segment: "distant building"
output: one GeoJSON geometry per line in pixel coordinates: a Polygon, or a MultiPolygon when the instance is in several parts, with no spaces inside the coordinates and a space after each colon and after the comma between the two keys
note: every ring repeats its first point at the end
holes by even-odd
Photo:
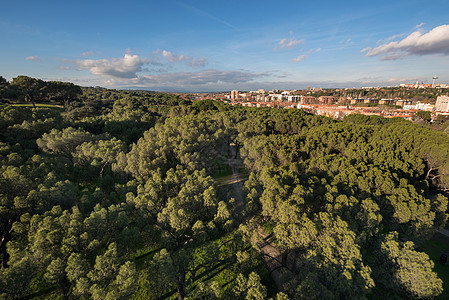
{"type": "Polygon", "coordinates": [[[405,110],[417,110],[432,111],[435,109],[435,105],[433,105],[429,103],[423,103],[418,101],[417,103],[413,105],[414,104],[404,105],[403,108],[405,110]]]}
{"type": "Polygon", "coordinates": [[[435,107],[435,110],[439,112],[449,112],[449,96],[439,96],[437,99],[435,107]]]}
{"type": "Polygon", "coordinates": [[[233,90],[232,92],[231,90],[231,95],[230,99],[233,100],[237,100],[239,97],[239,91],[235,90],[233,90]]]}
{"type": "Polygon", "coordinates": [[[303,96],[301,100],[301,103],[304,104],[312,104],[316,102],[318,100],[315,97],[311,96],[303,96]]]}
{"type": "Polygon", "coordinates": [[[396,103],[396,105],[400,106],[402,109],[404,106],[405,105],[409,105],[413,102],[409,100],[397,100],[396,103]]]}
{"type": "Polygon", "coordinates": [[[253,100],[253,96],[252,93],[243,93],[239,95],[239,99],[240,98],[245,101],[251,101],[253,100]]]}
{"type": "Polygon", "coordinates": [[[333,103],[336,99],[335,97],[331,96],[320,96],[319,99],[320,102],[325,104],[329,104],[333,103]]]}
{"type": "Polygon", "coordinates": [[[298,103],[301,102],[301,98],[303,98],[299,95],[290,95],[287,97],[287,101],[290,102],[298,103]]]}
{"type": "Polygon", "coordinates": [[[350,104],[353,104],[364,103],[364,99],[362,98],[355,98],[357,99],[352,99],[350,102],[350,104]]]}
{"type": "Polygon", "coordinates": [[[256,95],[256,101],[259,102],[266,102],[267,99],[266,98],[264,94],[258,94],[260,95],[256,95]]]}
{"type": "Polygon", "coordinates": [[[414,84],[409,84],[403,83],[399,85],[400,87],[413,88],[419,89],[432,88],[448,88],[449,86],[448,84],[445,84],[441,83],[433,85],[434,84],[426,84],[417,82],[414,84]]]}
{"type": "Polygon", "coordinates": [[[381,99],[380,101],[379,99],[379,104],[382,105],[392,105],[396,102],[395,101],[394,99],[381,99]]]}
{"type": "Polygon", "coordinates": [[[284,95],[280,94],[269,94],[268,97],[270,101],[275,101],[282,102],[288,98],[284,95]]]}
{"type": "Polygon", "coordinates": [[[368,98],[370,99],[364,99],[364,103],[367,104],[379,104],[379,100],[378,99],[374,99],[368,98]]]}

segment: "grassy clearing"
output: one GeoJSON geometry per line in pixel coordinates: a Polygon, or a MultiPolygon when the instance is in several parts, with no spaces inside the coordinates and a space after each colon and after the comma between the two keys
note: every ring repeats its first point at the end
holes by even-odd
{"type": "Polygon", "coordinates": [[[271,221],[272,222],[266,222],[262,221],[260,222],[262,227],[263,228],[264,228],[266,232],[270,235],[272,235],[274,231],[275,225],[276,225],[275,222],[271,221]]]}
{"type": "MultiPolygon", "coordinates": [[[[57,109],[63,111],[64,109],[63,105],[51,104],[38,103],[34,105],[37,107],[46,108],[52,108],[57,109]]],[[[28,103],[20,103],[18,104],[11,104],[12,106],[19,107],[33,107],[33,105],[28,103]]]]}
{"type": "Polygon", "coordinates": [[[232,169],[228,164],[221,162],[217,162],[217,169],[218,169],[214,177],[217,179],[232,175],[232,169]]]}

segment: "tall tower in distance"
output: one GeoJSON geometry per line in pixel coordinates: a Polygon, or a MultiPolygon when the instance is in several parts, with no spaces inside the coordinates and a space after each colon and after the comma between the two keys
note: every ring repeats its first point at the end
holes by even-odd
{"type": "Polygon", "coordinates": [[[439,78],[435,75],[433,78],[432,84],[432,88],[434,88],[435,84],[435,81],[439,78]]]}
{"type": "Polygon", "coordinates": [[[233,90],[232,92],[231,90],[231,100],[237,100],[239,97],[239,92],[237,90],[233,90]]]}

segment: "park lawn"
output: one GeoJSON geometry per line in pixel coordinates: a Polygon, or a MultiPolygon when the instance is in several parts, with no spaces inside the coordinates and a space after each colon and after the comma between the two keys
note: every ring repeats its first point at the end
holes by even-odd
{"type": "MultiPolygon", "coordinates": [[[[64,107],[61,105],[56,104],[52,104],[48,103],[49,104],[41,103],[36,103],[35,106],[37,107],[50,108],[54,108],[62,111],[63,109],[64,111],[64,107]]],[[[33,104],[27,103],[19,103],[17,104],[11,104],[12,106],[19,107],[33,107],[33,104]]]]}

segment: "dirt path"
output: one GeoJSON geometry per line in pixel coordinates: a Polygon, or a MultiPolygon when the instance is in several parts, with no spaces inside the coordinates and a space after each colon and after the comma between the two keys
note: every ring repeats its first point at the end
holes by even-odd
{"type": "Polygon", "coordinates": [[[242,190],[244,183],[249,177],[243,172],[239,172],[240,169],[244,168],[243,160],[237,152],[236,156],[236,151],[234,147],[231,147],[231,158],[227,159],[225,163],[229,165],[232,171],[232,174],[221,178],[217,181],[220,186],[231,186],[232,188],[231,196],[235,199],[236,207],[234,211],[234,215],[240,215],[243,210],[244,206],[243,195],[242,190]]]}
{"type": "Polygon", "coordinates": [[[282,283],[280,271],[282,267],[280,251],[272,245],[272,237],[267,233],[265,229],[259,226],[257,230],[260,236],[262,237],[263,241],[259,246],[263,254],[263,258],[267,267],[270,272],[273,279],[277,287],[280,292],[284,292],[282,283]]]}
{"type": "MultiPolygon", "coordinates": [[[[232,185],[233,191],[233,196],[236,202],[236,206],[234,212],[235,216],[240,216],[244,208],[243,195],[242,190],[244,183],[247,179],[247,175],[238,171],[244,167],[243,161],[240,157],[239,153],[236,155],[234,146],[232,149],[232,157],[225,162],[231,167],[232,174],[228,176],[221,178],[219,184],[223,186],[226,185],[232,185]]],[[[260,245],[258,245],[261,250],[265,264],[271,275],[279,291],[283,292],[284,291],[282,286],[280,270],[281,270],[281,254],[272,244],[272,238],[265,230],[265,229],[259,226],[257,230],[263,241],[260,245]]]]}

